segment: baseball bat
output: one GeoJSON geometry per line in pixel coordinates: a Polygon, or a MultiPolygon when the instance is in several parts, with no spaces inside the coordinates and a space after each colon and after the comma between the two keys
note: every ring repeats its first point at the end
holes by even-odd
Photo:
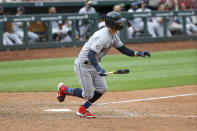
{"type": "Polygon", "coordinates": [[[110,74],[128,74],[130,72],[129,69],[124,69],[115,71],[109,72],[104,73],[107,75],[110,74]]]}

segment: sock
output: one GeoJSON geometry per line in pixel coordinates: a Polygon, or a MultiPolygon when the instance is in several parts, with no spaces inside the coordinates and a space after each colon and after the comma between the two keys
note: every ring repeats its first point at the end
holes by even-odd
{"type": "Polygon", "coordinates": [[[92,99],[85,102],[83,105],[87,110],[92,104],[93,103],[100,98],[103,94],[101,94],[96,91],[94,91],[94,95],[92,99]]]}
{"type": "Polygon", "coordinates": [[[99,93],[96,91],[94,91],[94,95],[92,99],[88,101],[91,103],[93,103],[99,99],[103,94],[99,93]]]}
{"type": "Polygon", "coordinates": [[[93,104],[88,101],[87,101],[82,105],[87,109],[93,104]]]}
{"type": "Polygon", "coordinates": [[[72,88],[67,88],[66,90],[66,94],[69,95],[73,95],[72,89],[73,90],[72,88]]]}
{"type": "Polygon", "coordinates": [[[71,89],[71,94],[78,97],[83,98],[82,95],[82,89],[80,88],[73,88],[75,89],[71,89]]]}

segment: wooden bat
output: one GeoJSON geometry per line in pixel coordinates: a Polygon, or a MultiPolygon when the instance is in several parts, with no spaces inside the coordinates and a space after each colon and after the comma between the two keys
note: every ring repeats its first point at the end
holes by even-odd
{"type": "Polygon", "coordinates": [[[128,74],[130,72],[129,69],[124,69],[115,71],[109,72],[104,73],[107,75],[110,74],[128,74]]]}

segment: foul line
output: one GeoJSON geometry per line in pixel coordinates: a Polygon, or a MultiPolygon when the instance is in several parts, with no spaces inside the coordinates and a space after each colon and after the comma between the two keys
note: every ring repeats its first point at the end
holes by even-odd
{"type": "Polygon", "coordinates": [[[171,114],[173,115],[167,114],[156,114],[152,113],[148,114],[144,114],[140,113],[142,114],[135,113],[131,113],[123,111],[117,111],[120,113],[124,114],[124,116],[97,116],[95,117],[102,118],[123,118],[138,117],[148,116],[157,117],[171,117],[186,118],[191,118],[196,119],[197,117],[197,116],[191,115],[175,115],[171,114]]]}
{"type": "Polygon", "coordinates": [[[101,103],[96,105],[106,105],[113,104],[128,103],[136,102],[145,101],[155,100],[164,99],[173,98],[177,97],[188,96],[197,95],[197,93],[192,93],[190,94],[184,94],[169,96],[164,96],[160,97],[148,98],[141,99],[131,100],[121,101],[115,102],[101,103]]]}
{"type": "Polygon", "coordinates": [[[173,117],[188,118],[197,118],[197,116],[191,115],[180,115],[166,114],[158,114],[150,113],[148,114],[144,113],[146,114],[142,113],[131,113],[126,111],[120,110],[115,110],[115,112],[118,112],[124,114],[128,117],[136,117],[145,116],[149,116],[164,117],[173,117]]]}

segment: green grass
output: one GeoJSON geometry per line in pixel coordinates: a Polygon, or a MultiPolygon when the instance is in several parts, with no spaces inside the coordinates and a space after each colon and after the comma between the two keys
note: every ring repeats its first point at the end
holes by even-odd
{"type": "MultiPolygon", "coordinates": [[[[110,71],[120,69],[130,69],[132,73],[124,75],[111,75],[106,78],[110,91],[122,91],[131,90],[146,89],[155,88],[176,86],[192,84],[197,84],[197,50],[180,50],[176,51],[156,52],[152,53],[152,58],[133,58],[122,55],[117,55],[105,56],[101,64],[101,65],[106,71],[110,71]]],[[[0,92],[13,91],[56,91],[56,87],[59,82],[63,82],[72,87],[76,88],[80,86],[76,78],[73,67],[73,63],[75,58],[58,58],[54,59],[28,60],[22,61],[0,62],[0,92]]]]}

